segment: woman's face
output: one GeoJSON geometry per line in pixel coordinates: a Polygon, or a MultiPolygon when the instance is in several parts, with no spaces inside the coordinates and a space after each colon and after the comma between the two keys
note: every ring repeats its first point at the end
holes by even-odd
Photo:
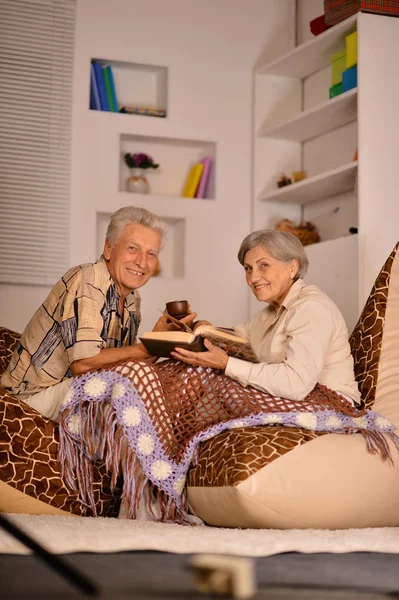
{"type": "Polygon", "coordinates": [[[264,247],[260,245],[246,252],[244,259],[244,267],[246,274],[246,280],[251,289],[258,301],[270,303],[276,306],[280,306],[291,286],[294,278],[298,270],[298,262],[294,260],[287,264],[276,260],[269,255],[264,247]]]}

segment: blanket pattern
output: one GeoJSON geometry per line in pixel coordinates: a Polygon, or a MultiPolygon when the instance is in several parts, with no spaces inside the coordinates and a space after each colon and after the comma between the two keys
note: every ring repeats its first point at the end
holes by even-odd
{"type": "Polygon", "coordinates": [[[281,425],[315,431],[347,434],[360,433],[365,439],[368,451],[379,454],[383,460],[393,460],[386,440],[390,437],[399,448],[399,441],[389,420],[368,408],[360,410],[340,395],[318,384],[303,401],[295,401],[273,396],[250,387],[245,388],[219,371],[210,368],[192,367],[173,360],[164,361],[157,365],[141,360],[124,363],[110,369],[86,374],[74,379],[72,386],[63,403],[60,419],[60,458],[64,480],[70,489],[79,492],[82,504],[95,513],[95,507],[92,495],[92,466],[94,460],[104,460],[115,485],[119,475],[124,474],[123,501],[127,502],[129,518],[135,518],[144,487],[149,484],[151,489],[150,500],[156,496],[161,511],[156,517],[149,500],[148,509],[155,520],[191,524],[185,491],[186,477],[191,463],[195,462],[199,444],[226,430],[244,427],[281,425]]]}

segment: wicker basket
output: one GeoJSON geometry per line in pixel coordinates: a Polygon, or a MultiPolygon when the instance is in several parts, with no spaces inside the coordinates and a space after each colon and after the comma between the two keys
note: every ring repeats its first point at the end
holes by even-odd
{"type": "Polygon", "coordinates": [[[286,231],[293,234],[299,239],[303,246],[309,245],[320,241],[320,236],[315,225],[310,222],[305,222],[298,225],[291,221],[287,219],[282,219],[276,223],[275,230],[280,231],[286,231]]]}

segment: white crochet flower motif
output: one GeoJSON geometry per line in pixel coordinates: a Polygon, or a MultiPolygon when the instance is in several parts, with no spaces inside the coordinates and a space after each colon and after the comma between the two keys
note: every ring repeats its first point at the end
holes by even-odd
{"type": "Polygon", "coordinates": [[[382,429],[388,429],[391,425],[390,421],[384,417],[380,416],[378,416],[375,421],[377,426],[381,428],[382,429]]]}
{"type": "Polygon", "coordinates": [[[177,479],[173,486],[173,487],[177,494],[181,495],[183,491],[185,486],[186,478],[183,476],[182,476],[178,479],[177,479]]]}
{"type": "Polygon", "coordinates": [[[136,407],[132,407],[128,406],[130,407],[125,407],[123,411],[123,419],[126,425],[129,426],[137,426],[141,421],[141,415],[139,409],[136,407]]]}
{"type": "Polygon", "coordinates": [[[72,386],[66,394],[63,401],[62,402],[62,406],[64,406],[68,404],[72,399],[74,391],[73,392],[72,386]]]}
{"type": "Polygon", "coordinates": [[[270,414],[271,415],[266,415],[263,420],[264,425],[265,424],[278,423],[282,422],[282,418],[280,415],[270,414]]]}
{"type": "Polygon", "coordinates": [[[317,419],[316,415],[309,413],[301,413],[297,415],[296,420],[296,424],[302,427],[304,427],[308,429],[316,429],[317,423],[317,419]]]}
{"type": "Polygon", "coordinates": [[[161,460],[156,460],[153,464],[151,468],[151,471],[154,477],[159,480],[164,480],[168,478],[172,470],[170,465],[165,461],[161,460]]]}
{"type": "Polygon", "coordinates": [[[84,387],[85,393],[94,398],[97,398],[102,395],[106,388],[106,382],[99,377],[95,377],[86,382],[84,387]]]}
{"type": "Polygon", "coordinates": [[[326,422],[326,425],[333,428],[337,428],[341,426],[342,426],[342,422],[340,418],[336,416],[332,415],[333,416],[330,416],[326,422]]]}
{"type": "Polygon", "coordinates": [[[120,383],[116,383],[113,387],[111,396],[113,400],[121,398],[125,392],[125,387],[124,385],[120,383]]]}
{"type": "Polygon", "coordinates": [[[367,420],[366,416],[362,416],[362,417],[353,418],[353,422],[360,427],[363,428],[367,427],[367,420]]]}
{"type": "Polygon", "coordinates": [[[138,449],[140,453],[145,455],[149,455],[152,453],[154,446],[154,442],[153,437],[149,434],[143,434],[139,436],[138,441],[138,449]]]}
{"type": "Polygon", "coordinates": [[[243,421],[237,421],[233,423],[231,423],[231,428],[236,428],[245,427],[245,422],[243,421]]]}
{"type": "Polygon", "coordinates": [[[79,434],[80,430],[80,415],[76,414],[72,415],[68,421],[68,429],[73,433],[77,435],[79,434]]]}

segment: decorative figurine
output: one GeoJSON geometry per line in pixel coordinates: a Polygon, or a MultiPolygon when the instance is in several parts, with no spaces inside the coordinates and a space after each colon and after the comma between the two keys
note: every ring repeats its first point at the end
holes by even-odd
{"type": "Polygon", "coordinates": [[[307,174],[305,170],[302,170],[298,171],[294,171],[292,174],[294,184],[296,182],[298,182],[304,180],[307,176],[307,174]]]}
{"type": "Polygon", "coordinates": [[[279,188],[283,187],[292,183],[291,179],[286,176],[283,172],[277,182],[277,187],[279,188]]]}

